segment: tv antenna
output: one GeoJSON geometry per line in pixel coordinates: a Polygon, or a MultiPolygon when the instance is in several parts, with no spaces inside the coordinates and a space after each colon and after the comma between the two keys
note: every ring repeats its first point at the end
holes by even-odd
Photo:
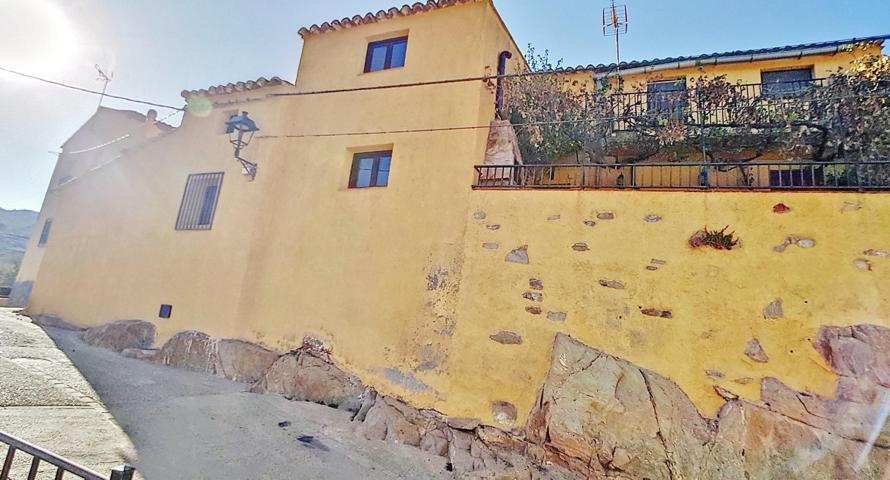
{"type": "Polygon", "coordinates": [[[619,36],[627,34],[628,28],[628,17],[626,5],[616,5],[614,0],[611,0],[611,6],[603,8],[602,21],[603,36],[615,36],[616,58],[616,75],[620,86],[621,79],[620,74],[620,45],[619,36]]]}
{"type": "Polygon", "coordinates": [[[108,84],[112,81],[113,77],[113,73],[111,72],[106,73],[98,64],[95,64],[94,67],[97,71],[99,76],[96,80],[104,81],[104,85],[102,91],[102,93],[100,97],[98,106],[101,107],[104,97],[106,93],[108,84]]]}

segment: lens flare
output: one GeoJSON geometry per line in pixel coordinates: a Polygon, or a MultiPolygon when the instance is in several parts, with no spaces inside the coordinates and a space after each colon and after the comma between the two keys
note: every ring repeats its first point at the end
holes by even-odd
{"type": "Polygon", "coordinates": [[[0,5],[4,12],[0,23],[4,32],[3,40],[0,44],[0,65],[35,75],[51,75],[58,72],[75,60],[79,51],[79,44],[77,32],[61,6],[49,0],[0,0],[0,5]]]}

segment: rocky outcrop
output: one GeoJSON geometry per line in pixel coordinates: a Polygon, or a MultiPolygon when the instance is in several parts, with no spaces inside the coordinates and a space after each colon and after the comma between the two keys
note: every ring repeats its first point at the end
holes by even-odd
{"type": "Polygon", "coordinates": [[[815,342],[818,349],[841,377],[834,398],[824,398],[791,390],[776,379],[764,379],[761,403],[748,402],[731,395],[715,420],[702,417],[680,388],[667,378],[584,345],[560,333],[554,344],[551,368],[540,397],[527,423],[527,440],[537,447],[529,450],[541,461],[550,461],[595,478],[645,478],[654,479],[705,478],[723,479],[748,478],[830,479],[839,478],[881,478],[881,471],[888,458],[890,432],[879,413],[890,399],[880,382],[890,370],[889,330],[882,327],[864,326],[843,329],[823,328],[815,342]]]}
{"type": "Polygon", "coordinates": [[[264,375],[280,356],[278,353],[255,344],[241,340],[229,339],[222,339],[217,342],[217,351],[218,361],[217,374],[230,379],[247,383],[254,383],[261,379],[264,375]]]}
{"type": "Polygon", "coordinates": [[[156,361],[165,365],[197,371],[201,371],[216,374],[216,368],[218,363],[216,351],[216,341],[205,333],[197,331],[184,331],[176,334],[165,343],[155,357],[156,361]]]}
{"type": "Polygon", "coordinates": [[[279,357],[278,353],[246,341],[230,339],[216,339],[202,332],[194,331],[185,331],[177,334],[170,338],[153,357],[158,362],[171,366],[210,373],[234,380],[249,383],[257,382],[279,357]]]}
{"type": "Polygon", "coordinates": [[[365,387],[359,379],[335,366],[325,351],[304,347],[279,357],[250,390],[259,393],[278,393],[290,399],[319,403],[345,410],[356,411],[361,407],[362,397],[365,387]]]}
{"type": "Polygon", "coordinates": [[[154,343],[155,333],[155,326],[150,322],[139,320],[121,320],[88,329],[82,335],[84,342],[91,345],[108,349],[119,352],[129,348],[137,348],[142,349],[150,347],[154,343]]]}
{"type": "MultiPolygon", "coordinates": [[[[550,369],[524,427],[512,428],[517,418],[516,406],[501,399],[491,402],[492,413],[504,427],[482,425],[477,418],[448,418],[435,411],[420,409],[364,386],[359,379],[336,366],[322,343],[306,340],[301,348],[277,358],[277,354],[247,342],[214,339],[200,332],[183,332],[170,339],[155,355],[141,347],[128,347],[127,351],[171,365],[232,377],[258,378],[251,391],[277,393],[292,399],[312,401],[355,412],[358,433],[368,438],[408,444],[449,459],[449,468],[464,478],[511,478],[554,479],[587,478],[670,480],[687,479],[879,479],[890,459],[890,427],[885,426],[890,405],[890,329],[873,325],[821,328],[812,344],[839,378],[832,397],[797,391],[774,378],[762,379],[760,401],[743,401],[725,385],[714,386],[726,401],[715,419],[702,416],[684,392],[668,378],[583,344],[567,335],[557,334],[552,349],[550,369]]],[[[125,324],[93,330],[97,339],[119,339],[103,332],[126,331],[125,324]]],[[[749,343],[748,356],[761,357],[749,343]]],[[[709,369],[710,376],[721,379],[725,375],[709,369]]],[[[740,378],[733,381],[744,385],[754,379],[740,378]]]]}

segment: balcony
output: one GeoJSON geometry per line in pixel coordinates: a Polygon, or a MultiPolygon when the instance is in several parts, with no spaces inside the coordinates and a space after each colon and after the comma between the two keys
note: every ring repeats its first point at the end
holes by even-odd
{"type": "Polygon", "coordinates": [[[501,117],[510,119],[492,122],[484,165],[476,165],[475,189],[579,189],[728,190],[890,190],[890,70],[884,61],[877,60],[827,78],[758,84],[732,84],[722,77],[690,79],[690,89],[686,79],[654,82],[618,90],[570,82],[548,74],[514,78],[508,83],[501,117]]]}
{"type": "Polygon", "coordinates": [[[790,190],[890,191],[890,161],[853,162],[841,161],[823,162],[804,161],[742,162],[663,163],[564,165],[476,165],[473,189],[604,189],[669,190],[717,190],[721,191],[790,190]]]}

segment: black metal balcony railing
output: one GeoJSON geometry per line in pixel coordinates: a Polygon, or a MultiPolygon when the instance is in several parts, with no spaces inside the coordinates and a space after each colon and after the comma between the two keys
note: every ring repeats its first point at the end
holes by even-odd
{"type": "Polygon", "coordinates": [[[477,189],[625,189],[680,190],[890,190],[890,160],[867,162],[843,162],[786,161],[737,163],[723,162],[701,163],[678,163],[527,165],[475,165],[476,177],[473,187],[477,189]]]}
{"type": "Polygon", "coordinates": [[[671,91],[649,92],[629,92],[615,93],[609,97],[610,107],[615,119],[612,123],[612,129],[616,131],[631,130],[645,125],[658,126],[669,120],[678,120],[685,124],[705,127],[764,124],[795,118],[796,122],[817,119],[822,115],[822,102],[807,98],[807,93],[827,85],[828,79],[818,78],[805,81],[800,81],[727,85],[718,95],[712,90],[701,92],[695,88],[683,88],[671,91]]]}

